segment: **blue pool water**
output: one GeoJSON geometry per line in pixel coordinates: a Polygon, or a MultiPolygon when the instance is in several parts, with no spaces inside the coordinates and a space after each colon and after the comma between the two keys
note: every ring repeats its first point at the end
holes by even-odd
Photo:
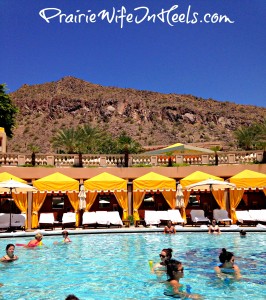
{"type": "MultiPolygon", "coordinates": [[[[54,245],[53,241],[60,241],[60,236],[44,237],[43,241],[46,246],[35,249],[26,249],[18,246],[15,251],[20,260],[8,264],[0,263],[0,283],[5,284],[0,289],[0,299],[7,300],[40,300],[44,299],[55,300],[64,300],[67,295],[73,293],[82,300],[98,299],[108,299],[112,300],[125,299],[129,300],[144,299],[174,299],[165,295],[169,288],[153,274],[150,273],[148,260],[159,261],[159,254],[162,248],[172,247],[174,251],[174,257],[183,262],[185,269],[185,276],[181,279],[180,283],[191,287],[191,293],[196,293],[202,295],[203,299],[266,299],[265,285],[266,281],[266,270],[265,266],[266,252],[266,233],[248,233],[245,238],[241,238],[238,233],[224,233],[220,235],[209,235],[205,233],[178,233],[174,235],[165,235],[161,233],[152,233],[140,234],[122,234],[72,235],[72,243],[68,245],[54,245]],[[236,263],[241,269],[242,279],[238,281],[231,279],[221,279],[216,277],[213,268],[218,262],[218,257],[222,247],[235,253],[236,263]]],[[[0,239],[0,249],[4,256],[6,243],[27,243],[31,238],[24,238],[0,239]]]]}

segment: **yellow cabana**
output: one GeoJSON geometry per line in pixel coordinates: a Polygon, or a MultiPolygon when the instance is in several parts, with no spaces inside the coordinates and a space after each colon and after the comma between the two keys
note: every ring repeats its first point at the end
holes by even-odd
{"type": "Polygon", "coordinates": [[[136,221],[140,219],[139,215],[138,210],[145,196],[146,192],[155,191],[161,191],[164,197],[171,208],[172,209],[176,208],[175,207],[176,181],[174,179],[152,172],[144,175],[140,177],[133,180],[133,208],[134,220],[136,221]]]}
{"type": "MultiPolygon", "coordinates": [[[[18,192],[20,193],[13,192],[12,194],[12,198],[13,198],[16,205],[19,209],[20,209],[21,213],[26,214],[27,208],[27,192],[18,192]]],[[[7,172],[3,172],[1,173],[0,174],[0,182],[10,180],[12,179],[19,182],[23,183],[27,183],[26,181],[22,179],[7,172]]],[[[0,189],[0,194],[5,193],[6,193],[6,189],[0,189]]],[[[26,223],[27,225],[27,222],[26,223]]]]}
{"type": "MultiPolygon", "coordinates": [[[[180,182],[181,186],[185,189],[184,192],[184,206],[182,212],[182,217],[185,221],[186,219],[186,212],[185,210],[188,204],[190,196],[190,191],[186,190],[185,187],[191,184],[197,183],[208,179],[213,179],[221,181],[224,181],[224,179],[210,174],[199,171],[196,171],[191,174],[180,180],[180,182]]],[[[214,191],[213,189],[212,193],[216,201],[220,207],[220,208],[225,209],[225,192],[221,190],[214,191]]]]}
{"type": "Polygon", "coordinates": [[[266,188],[266,176],[265,174],[249,170],[245,170],[229,178],[229,182],[236,184],[237,188],[266,188]]]}
{"type": "Polygon", "coordinates": [[[5,181],[12,179],[19,182],[23,183],[27,183],[26,181],[22,179],[7,172],[3,172],[1,173],[0,174],[0,182],[5,181]]]}
{"type": "Polygon", "coordinates": [[[210,174],[199,171],[196,171],[191,174],[180,180],[180,183],[182,186],[184,188],[189,185],[192,184],[197,183],[201,181],[209,179],[213,179],[217,180],[224,181],[224,179],[210,174]]]}
{"type": "Polygon", "coordinates": [[[86,211],[89,211],[94,202],[96,198],[98,193],[107,191],[114,193],[119,205],[123,210],[123,215],[121,219],[126,220],[128,216],[128,211],[127,188],[127,181],[121,178],[106,172],[104,172],[87,180],[84,183],[85,190],[89,190],[86,197],[86,211]]]}
{"type": "Polygon", "coordinates": [[[63,174],[58,172],[39,179],[33,182],[33,186],[37,188],[38,190],[44,192],[42,193],[38,192],[33,194],[33,201],[32,224],[32,228],[36,228],[38,225],[38,212],[42,206],[45,200],[47,192],[66,192],[71,204],[75,210],[76,216],[76,224],[78,227],[79,221],[79,212],[78,214],[79,204],[78,196],[79,188],[79,181],[69,177],[63,174]]]}
{"type": "Polygon", "coordinates": [[[229,182],[236,184],[236,185],[238,189],[232,190],[230,190],[230,199],[231,213],[231,217],[234,223],[237,221],[236,215],[235,211],[241,200],[244,194],[244,190],[246,189],[253,188],[263,188],[263,191],[266,196],[266,176],[265,174],[249,170],[245,170],[229,178],[229,182]]]}

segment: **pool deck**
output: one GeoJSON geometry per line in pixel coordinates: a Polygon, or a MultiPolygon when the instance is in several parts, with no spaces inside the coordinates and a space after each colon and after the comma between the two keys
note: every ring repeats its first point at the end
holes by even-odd
{"type": "MultiPolygon", "coordinates": [[[[98,234],[129,233],[163,233],[164,227],[154,227],[156,226],[149,227],[145,227],[141,226],[139,227],[129,226],[131,227],[114,228],[116,227],[108,228],[99,228],[93,229],[95,228],[84,229],[80,228],[74,229],[67,229],[70,235],[81,234],[98,234]]],[[[0,238],[26,237],[30,237],[34,236],[38,232],[42,233],[45,236],[50,236],[61,235],[63,230],[61,228],[57,228],[54,230],[50,230],[38,229],[30,231],[24,231],[20,230],[11,232],[0,231],[0,238]]],[[[239,232],[240,230],[244,230],[247,232],[257,232],[266,233],[266,225],[260,225],[258,226],[249,226],[249,227],[233,225],[229,226],[220,226],[221,233],[228,232],[239,232]]],[[[208,228],[204,226],[186,226],[184,227],[180,226],[176,226],[177,233],[192,233],[201,232],[206,233],[208,232],[208,228]]]]}

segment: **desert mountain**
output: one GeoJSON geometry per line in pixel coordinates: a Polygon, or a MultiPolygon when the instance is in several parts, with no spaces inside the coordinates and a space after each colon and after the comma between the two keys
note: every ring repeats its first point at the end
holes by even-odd
{"type": "Polygon", "coordinates": [[[266,114],[266,109],[261,107],[240,105],[230,102],[221,102],[211,99],[204,99],[190,95],[165,94],[148,91],[103,86],[87,82],[83,80],[71,77],[65,77],[57,81],[30,86],[26,84],[16,91],[9,95],[20,110],[17,116],[17,127],[14,131],[13,139],[8,141],[8,152],[16,152],[25,153],[29,144],[39,146],[41,153],[54,152],[50,143],[51,139],[60,129],[89,123],[93,126],[97,126],[117,136],[124,130],[132,137],[140,142],[143,146],[154,145],[167,145],[178,142],[185,143],[191,143],[201,146],[205,143],[220,143],[225,149],[235,148],[233,131],[240,126],[248,126],[253,123],[262,121],[266,114]]]}

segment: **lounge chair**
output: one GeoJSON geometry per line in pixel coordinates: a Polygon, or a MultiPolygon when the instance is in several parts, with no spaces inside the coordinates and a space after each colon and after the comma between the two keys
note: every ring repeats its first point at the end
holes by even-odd
{"type": "Polygon", "coordinates": [[[69,227],[71,228],[75,228],[76,220],[76,214],[72,212],[66,212],[68,213],[64,213],[62,219],[62,229],[69,228],[69,227]]]}
{"type": "Polygon", "coordinates": [[[191,216],[192,225],[202,224],[206,224],[210,223],[210,221],[206,216],[205,218],[204,211],[202,210],[191,210],[190,214],[191,216]]]}
{"type": "Polygon", "coordinates": [[[252,217],[251,217],[250,213],[246,210],[242,210],[244,211],[236,211],[235,214],[236,212],[237,223],[240,225],[253,225],[255,226],[258,222],[252,217]]]}
{"type": "Polygon", "coordinates": [[[220,209],[214,209],[213,212],[213,217],[217,222],[218,223],[223,223],[225,226],[226,222],[229,222],[231,226],[232,222],[232,219],[229,218],[228,213],[226,210],[220,209]]]}
{"type": "Polygon", "coordinates": [[[168,210],[168,214],[173,224],[182,224],[184,227],[184,220],[181,216],[180,211],[177,209],[170,209],[172,210],[168,210]]]}
{"type": "Polygon", "coordinates": [[[160,219],[158,217],[157,211],[149,210],[145,210],[144,217],[144,221],[145,219],[146,226],[154,225],[158,226],[160,223],[160,219]]]}
{"type": "Polygon", "coordinates": [[[97,223],[96,214],[95,212],[84,212],[82,218],[82,225],[84,229],[87,225],[89,227],[90,225],[96,228],[97,227],[97,223]]]}
{"type": "Polygon", "coordinates": [[[96,216],[96,221],[97,225],[109,227],[110,223],[108,219],[108,216],[107,211],[97,211],[95,212],[96,216]]]}
{"type": "Polygon", "coordinates": [[[123,223],[120,216],[118,211],[109,211],[111,212],[107,212],[108,216],[109,225],[111,226],[115,226],[122,227],[123,225],[123,223]]]}
{"type": "Polygon", "coordinates": [[[261,223],[266,223],[266,212],[262,210],[249,210],[249,213],[252,218],[261,223]]]}
{"type": "Polygon", "coordinates": [[[26,214],[12,214],[11,219],[11,227],[16,228],[25,229],[26,214]]]}
{"type": "Polygon", "coordinates": [[[157,216],[160,221],[160,225],[161,225],[165,224],[165,226],[170,219],[168,212],[169,211],[157,211],[157,216]]]}
{"type": "Polygon", "coordinates": [[[54,214],[52,213],[41,213],[40,216],[39,221],[39,225],[40,229],[43,228],[51,228],[53,231],[55,222],[54,214]]]}
{"type": "Polygon", "coordinates": [[[10,227],[10,214],[1,213],[0,216],[0,228],[2,229],[6,229],[10,227]]]}

